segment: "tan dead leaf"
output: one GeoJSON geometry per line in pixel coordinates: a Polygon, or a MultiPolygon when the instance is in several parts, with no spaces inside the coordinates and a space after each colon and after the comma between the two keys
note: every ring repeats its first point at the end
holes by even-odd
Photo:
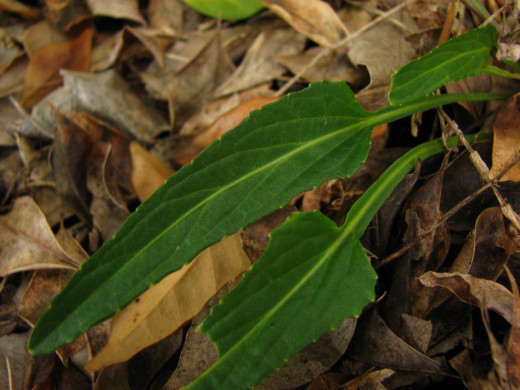
{"type": "Polygon", "coordinates": [[[60,86],[62,78],[59,72],[62,69],[66,69],[84,72],[89,71],[90,61],[91,44],[93,33],[93,29],[90,24],[86,24],[79,36],[69,41],[50,45],[41,48],[35,51],[30,59],[29,65],[26,71],[24,86],[23,105],[29,108],[32,107],[42,99],[47,94],[60,86]]]}
{"type": "Polygon", "coordinates": [[[139,2],[136,0],[113,0],[108,2],[104,0],[85,0],[88,6],[93,15],[101,17],[107,17],[119,19],[126,19],[144,25],[147,23],[139,12],[139,2]]]}
{"type": "Polygon", "coordinates": [[[127,360],[141,350],[161,340],[174,332],[194,317],[211,297],[226,283],[233,279],[240,273],[249,268],[250,264],[248,257],[243,250],[240,235],[237,233],[208,248],[187,265],[166,277],[159,283],[153,286],[123,310],[115,315],[112,321],[111,334],[106,347],[84,367],[90,371],[96,371],[106,366],[127,360]]]}
{"type": "Polygon", "coordinates": [[[180,36],[183,29],[183,5],[180,0],[152,0],[148,2],[147,13],[147,18],[150,24],[150,27],[161,30],[173,35],[180,36]]]}
{"type": "Polygon", "coordinates": [[[132,160],[132,168],[131,181],[134,189],[140,201],[144,201],[148,197],[174,173],[173,169],[160,161],[152,155],[138,143],[133,140],[130,144],[130,152],[132,160]]]}
{"type": "Polygon", "coordinates": [[[65,33],[54,26],[47,20],[43,20],[26,28],[23,34],[23,45],[25,50],[29,57],[32,57],[36,51],[50,45],[68,42],[71,38],[65,33]]]}
{"type": "Polygon", "coordinates": [[[74,259],[69,256],[57,241],[42,212],[31,197],[25,196],[15,199],[13,209],[7,214],[0,216],[0,277],[17,272],[34,269],[64,268],[71,269],[76,269],[78,265],[74,259]]]}
{"type": "Polygon", "coordinates": [[[361,67],[354,67],[348,59],[344,51],[338,51],[320,47],[312,47],[304,52],[293,55],[280,58],[279,62],[290,70],[294,74],[301,74],[301,78],[309,82],[317,82],[325,79],[331,81],[345,81],[356,90],[369,83],[366,70],[361,67]],[[316,57],[320,58],[313,67],[307,66],[316,57]]]}
{"type": "Polygon", "coordinates": [[[102,118],[131,139],[135,138],[146,145],[155,142],[155,137],[163,131],[168,131],[169,127],[160,111],[142,102],[140,98],[124,80],[119,76],[117,72],[112,69],[94,74],[64,70],[60,71],[64,80],[64,86],[55,91],[39,104],[34,107],[30,118],[23,123],[20,130],[22,134],[40,136],[42,132],[35,123],[51,132],[56,128],[55,118],[51,105],[63,112],[67,111],[88,113],[96,118],[102,118]]]}
{"type": "Polygon", "coordinates": [[[52,300],[63,288],[72,275],[74,271],[70,270],[39,270],[34,273],[28,286],[24,294],[18,310],[19,314],[29,325],[34,326],[41,315],[48,307],[52,300]]]}
{"type": "Polygon", "coordinates": [[[301,33],[320,45],[326,47],[330,47],[344,39],[347,35],[347,30],[336,13],[328,3],[320,0],[264,0],[264,5],[283,19],[294,28],[301,33]]]}
{"type": "Polygon", "coordinates": [[[456,295],[463,302],[483,308],[483,309],[492,310],[498,313],[510,323],[513,323],[513,297],[510,291],[500,284],[493,281],[477,278],[468,274],[427,272],[419,277],[419,281],[424,285],[428,287],[443,287],[448,289],[456,295]]]}
{"type": "MultiPolygon", "coordinates": [[[[497,114],[493,129],[494,131],[494,136],[492,156],[492,166],[489,174],[491,178],[495,178],[519,156],[520,152],[520,133],[518,129],[520,125],[520,110],[519,106],[520,100],[520,94],[516,94],[507,101],[499,110],[497,114]]],[[[517,163],[507,172],[501,177],[501,181],[509,180],[520,181],[520,163],[517,163]]]]}
{"type": "Polygon", "coordinates": [[[26,379],[30,374],[32,365],[34,364],[34,359],[27,351],[25,347],[28,337],[28,332],[24,333],[15,333],[0,337],[0,361],[2,362],[0,366],[0,388],[7,390],[21,390],[26,388],[26,379]]]}
{"type": "Polygon", "coordinates": [[[405,33],[397,27],[388,23],[380,23],[369,30],[362,33],[347,44],[348,50],[348,56],[352,63],[356,65],[365,65],[370,75],[370,83],[365,89],[385,86],[390,84],[391,76],[397,69],[414,59],[416,55],[415,51],[411,44],[407,41],[405,33]]]}
{"type": "Polygon", "coordinates": [[[227,80],[219,86],[215,92],[215,97],[224,96],[250,88],[271,81],[276,78],[282,76],[286,69],[278,63],[278,58],[296,54],[303,50],[305,43],[305,37],[291,29],[283,28],[276,28],[272,29],[266,29],[256,38],[247,51],[243,60],[239,66],[227,80]]]}

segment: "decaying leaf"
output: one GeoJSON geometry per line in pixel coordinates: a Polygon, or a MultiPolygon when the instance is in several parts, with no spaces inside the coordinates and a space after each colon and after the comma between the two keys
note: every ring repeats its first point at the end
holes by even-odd
{"type": "Polygon", "coordinates": [[[95,117],[103,119],[132,139],[134,138],[146,145],[152,143],[158,134],[169,130],[169,126],[162,115],[158,110],[143,103],[139,97],[121,77],[113,69],[103,72],[91,74],[69,71],[62,71],[64,86],[53,92],[43,101],[33,108],[30,119],[25,120],[20,130],[22,134],[37,136],[42,136],[40,128],[44,128],[47,132],[43,137],[49,137],[48,133],[54,134],[56,127],[54,114],[50,106],[51,105],[63,112],[78,112],[87,113],[95,117]],[[127,107],[132,107],[131,111],[127,107]],[[39,127],[34,125],[39,123],[39,127]]]}
{"type": "Polygon", "coordinates": [[[277,62],[277,58],[284,56],[292,55],[302,51],[305,44],[305,37],[292,30],[283,28],[271,28],[263,31],[255,40],[248,50],[241,64],[227,80],[219,86],[215,92],[215,96],[224,96],[271,81],[280,76],[285,72],[285,68],[277,62]]]}
{"type": "Polygon", "coordinates": [[[75,269],[78,265],[75,260],[68,255],[57,241],[43,214],[32,198],[28,196],[16,198],[12,209],[8,214],[0,215],[0,257],[2,261],[0,265],[0,276],[5,276],[17,272],[33,269],[39,269],[60,268],[75,269]]]}
{"type": "Polygon", "coordinates": [[[501,285],[493,281],[477,278],[469,274],[428,272],[419,277],[420,282],[428,287],[444,287],[456,294],[459,299],[469,304],[478,306],[484,309],[495,311],[505,318],[508,322],[513,323],[513,298],[511,292],[501,285]]]}
{"type": "Polygon", "coordinates": [[[111,327],[111,334],[108,342],[104,349],[84,367],[90,371],[95,371],[112,364],[125,361],[142,349],[157,342],[171,334],[187,322],[200,311],[208,299],[226,283],[234,278],[239,274],[249,268],[250,263],[242,248],[240,236],[235,234],[210,247],[203,252],[192,262],[180,270],[169,275],[159,283],[153,286],[126,308],[114,316],[111,327]]]}
{"type": "MultiPolygon", "coordinates": [[[[514,159],[517,158],[520,152],[520,133],[517,131],[520,123],[520,110],[519,106],[520,98],[520,93],[508,99],[508,102],[501,107],[497,114],[493,129],[494,130],[493,153],[493,163],[489,174],[491,178],[495,178],[507,167],[514,162],[514,159]]],[[[503,177],[499,180],[507,180],[520,181],[520,163],[516,163],[503,177]]]]}
{"type": "Polygon", "coordinates": [[[329,4],[320,0],[264,0],[264,4],[271,10],[287,22],[296,30],[322,46],[326,47],[330,47],[344,39],[348,32],[338,16],[329,4]]]}
{"type": "Polygon", "coordinates": [[[65,69],[84,72],[88,71],[90,64],[90,58],[91,44],[93,33],[93,28],[86,24],[85,27],[79,36],[72,40],[43,47],[34,52],[30,60],[25,76],[23,103],[26,107],[32,107],[42,99],[47,94],[60,86],[61,82],[60,69],[65,69]]]}
{"type": "Polygon", "coordinates": [[[140,24],[146,24],[146,22],[139,11],[139,4],[137,0],[117,0],[108,2],[101,0],[85,0],[88,6],[93,15],[97,16],[108,17],[119,19],[127,19],[140,24]]]}

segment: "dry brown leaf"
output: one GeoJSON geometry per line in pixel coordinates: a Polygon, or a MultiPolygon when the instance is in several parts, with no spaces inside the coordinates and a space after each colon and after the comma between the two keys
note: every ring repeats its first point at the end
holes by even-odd
{"type": "MultiPolygon", "coordinates": [[[[496,177],[510,164],[517,158],[520,153],[520,133],[518,129],[520,125],[520,110],[519,106],[520,98],[520,94],[516,94],[507,101],[498,111],[493,129],[494,131],[494,136],[492,158],[492,166],[489,174],[492,179],[496,177]]],[[[505,175],[501,177],[501,181],[509,180],[520,181],[520,163],[516,163],[505,175]]]]}
{"type": "Polygon", "coordinates": [[[368,83],[368,79],[366,70],[360,67],[354,67],[350,62],[344,52],[331,50],[321,47],[313,47],[306,51],[295,55],[280,57],[279,62],[290,70],[294,74],[301,74],[301,78],[309,82],[317,82],[322,80],[337,81],[345,81],[355,89],[359,89],[368,83]],[[310,67],[307,65],[319,55],[319,59],[314,66],[310,67]]]}
{"type": "Polygon", "coordinates": [[[25,347],[29,333],[14,333],[0,337],[0,360],[2,363],[0,366],[0,388],[7,390],[22,390],[27,388],[26,377],[29,377],[34,358],[28,353],[25,347]]]}
{"type": "Polygon", "coordinates": [[[42,99],[47,94],[57,88],[61,83],[60,69],[66,69],[84,72],[89,71],[91,46],[93,33],[93,29],[91,25],[86,24],[81,33],[78,37],[69,41],[50,45],[40,48],[33,53],[26,71],[24,85],[23,104],[27,107],[32,107],[42,99]]]}
{"type": "Polygon", "coordinates": [[[414,48],[406,39],[404,32],[389,23],[380,23],[369,30],[361,34],[347,44],[348,50],[347,54],[353,64],[366,66],[370,76],[370,84],[365,88],[368,89],[385,86],[390,84],[391,75],[400,67],[414,59],[416,54],[414,48]]]}
{"type": "Polygon", "coordinates": [[[174,173],[174,170],[157,159],[139,144],[134,141],[130,143],[130,152],[132,160],[132,168],[131,181],[134,189],[140,201],[144,201],[148,197],[174,173]]]}
{"type": "Polygon", "coordinates": [[[347,36],[347,30],[336,13],[328,3],[320,0],[264,0],[264,4],[272,11],[282,18],[296,30],[320,45],[326,47],[330,47],[336,44],[342,40],[347,36]]]}
{"type": "Polygon", "coordinates": [[[76,269],[78,265],[75,260],[68,255],[57,241],[43,214],[32,198],[27,195],[16,199],[10,213],[0,216],[0,259],[0,276],[5,276],[17,272],[28,270],[58,268],[76,269]]]}
{"type": "Polygon", "coordinates": [[[169,127],[160,111],[143,103],[139,97],[123,79],[113,69],[93,74],[69,71],[60,71],[64,79],[64,86],[51,94],[43,101],[34,107],[30,119],[25,120],[21,127],[20,132],[25,135],[41,137],[43,128],[52,134],[56,128],[55,117],[51,105],[63,112],[83,112],[105,120],[131,139],[136,139],[147,145],[154,142],[156,136],[162,132],[168,131],[169,127]]]}
{"type": "Polygon", "coordinates": [[[96,371],[109,365],[128,360],[132,356],[144,348],[157,342],[173,333],[196,315],[202,308],[209,298],[215,294],[223,285],[233,279],[240,273],[249,268],[250,264],[249,260],[242,248],[242,244],[239,233],[237,233],[208,248],[189,264],[164,278],[161,282],[153,286],[123,310],[115,315],[112,322],[110,339],[104,349],[84,367],[90,371],[96,371]]]}
{"type": "Polygon", "coordinates": [[[505,269],[510,282],[513,296],[513,312],[512,310],[513,319],[508,341],[506,347],[507,351],[506,366],[508,381],[512,389],[516,389],[520,388],[520,296],[517,284],[513,275],[506,265],[505,269]]]}
{"type": "Polygon", "coordinates": [[[66,31],[70,30],[73,26],[77,25],[83,21],[92,17],[92,16],[88,8],[83,1],[75,1],[67,0],[69,1],[55,0],[45,0],[46,10],[46,18],[61,30],[66,31]]]}
{"type": "Polygon", "coordinates": [[[146,22],[139,11],[139,2],[136,0],[112,0],[108,2],[104,0],[85,0],[88,6],[93,15],[103,17],[107,17],[119,19],[126,19],[146,26],[146,22]]]}
{"type": "Polygon", "coordinates": [[[443,287],[448,289],[454,293],[460,300],[466,303],[497,312],[511,324],[513,321],[513,298],[511,292],[501,285],[493,281],[477,278],[469,274],[428,272],[419,277],[420,282],[427,287],[443,287]]]}
{"type": "Polygon", "coordinates": [[[271,81],[280,76],[286,71],[284,67],[279,64],[277,59],[281,57],[297,54],[303,50],[305,43],[305,37],[293,30],[285,28],[277,28],[273,29],[267,29],[262,32],[249,47],[241,64],[225,82],[219,86],[215,92],[215,97],[224,96],[250,88],[271,81]]]}

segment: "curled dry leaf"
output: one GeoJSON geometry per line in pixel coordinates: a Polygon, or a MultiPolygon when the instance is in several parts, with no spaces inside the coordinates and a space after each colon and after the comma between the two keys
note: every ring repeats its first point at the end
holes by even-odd
{"type": "Polygon", "coordinates": [[[214,295],[224,284],[233,279],[251,265],[242,247],[239,233],[226,238],[202,252],[196,259],[176,272],[171,274],[149,289],[126,308],[114,316],[112,323],[110,339],[104,349],[84,367],[90,371],[96,371],[109,365],[127,360],[142,349],[163,339],[181,327],[198,313],[210,297],[214,295]]]}
{"type": "Polygon", "coordinates": [[[78,265],[75,260],[68,255],[57,241],[43,214],[32,198],[28,196],[18,197],[14,202],[13,209],[7,214],[0,216],[0,257],[2,261],[0,265],[0,276],[5,276],[13,273],[27,270],[57,268],[75,269],[78,265]]]}
{"type": "Polygon", "coordinates": [[[336,13],[328,3],[320,0],[264,0],[264,4],[272,11],[282,18],[296,30],[320,45],[326,47],[330,47],[336,44],[342,40],[347,36],[347,30],[336,13]]]}
{"type": "MultiPolygon", "coordinates": [[[[520,133],[518,130],[520,123],[520,109],[519,105],[520,99],[520,94],[517,94],[512,97],[502,106],[497,114],[495,123],[493,128],[494,132],[494,137],[492,157],[492,166],[489,174],[491,178],[495,178],[509,165],[513,162],[520,152],[520,133]]],[[[516,163],[500,180],[504,181],[507,180],[520,181],[520,164],[516,163]]]]}
{"type": "Polygon", "coordinates": [[[512,316],[513,310],[513,298],[511,292],[501,285],[493,281],[477,278],[468,274],[427,272],[419,277],[419,281],[424,285],[428,287],[443,287],[448,289],[454,293],[460,300],[466,303],[497,312],[511,324],[514,320],[512,316]]]}

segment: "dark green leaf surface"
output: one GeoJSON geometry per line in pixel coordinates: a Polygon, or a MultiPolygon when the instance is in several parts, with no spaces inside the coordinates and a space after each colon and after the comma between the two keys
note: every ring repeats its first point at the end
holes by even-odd
{"type": "MultiPolygon", "coordinates": [[[[411,150],[393,164],[362,196],[352,207],[342,228],[337,228],[334,223],[318,212],[295,213],[282,226],[271,233],[271,241],[263,255],[245,275],[236,288],[226,295],[201,325],[199,330],[207,334],[217,346],[220,358],[212,367],[186,388],[190,390],[247,389],[256,385],[267,375],[279,367],[302,348],[330,329],[334,329],[346,318],[359,315],[364,307],[374,299],[375,274],[359,241],[360,237],[384,201],[416,162],[444,150],[444,144],[440,139],[420,145],[411,150]]],[[[447,140],[448,147],[454,147],[458,141],[455,136],[447,140]]]]}
{"type": "Polygon", "coordinates": [[[118,233],[90,258],[72,278],[62,293],[53,301],[49,310],[43,314],[30,339],[29,347],[32,353],[47,353],[73,340],[91,326],[105,319],[124,307],[151,285],[193,259],[201,250],[287,203],[297,194],[319,185],[328,179],[348,176],[354,173],[366,158],[369,148],[373,114],[360,108],[347,84],[323,82],[314,85],[304,91],[290,95],[254,113],[233,131],[214,143],[189,165],[174,175],[130,216],[118,233]]]}
{"type": "Polygon", "coordinates": [[[471,30],[438,46],[428,54],[407,64],[401,68],[393,75],[389,100],[392,105],[404,104],[425,96],[438,89],[448,82],[485,73],[485,68],[491,57],[491,52],[496,45],[497,37],[497,30],[489,24],[487,27],[471,30]]]}
{"type": "Polygon", "coordinates": [[[365,305],[374,299],[375,274],[359,241],[342,235],[342,230],[319,212],[295,213],[282,226],[271,233],[271,242],[263,255],[241,281],[239,285],[223,298],[222,303],[214,308],[211,314],[201,325],[200,330],[205,333],[217,344],[220,360],[187,389],[247,389],[259,383],[262,378],[279,367],[304,346],[320,337],[325,331],[336,328],[347,317],[359,315],[365,305]]]}

